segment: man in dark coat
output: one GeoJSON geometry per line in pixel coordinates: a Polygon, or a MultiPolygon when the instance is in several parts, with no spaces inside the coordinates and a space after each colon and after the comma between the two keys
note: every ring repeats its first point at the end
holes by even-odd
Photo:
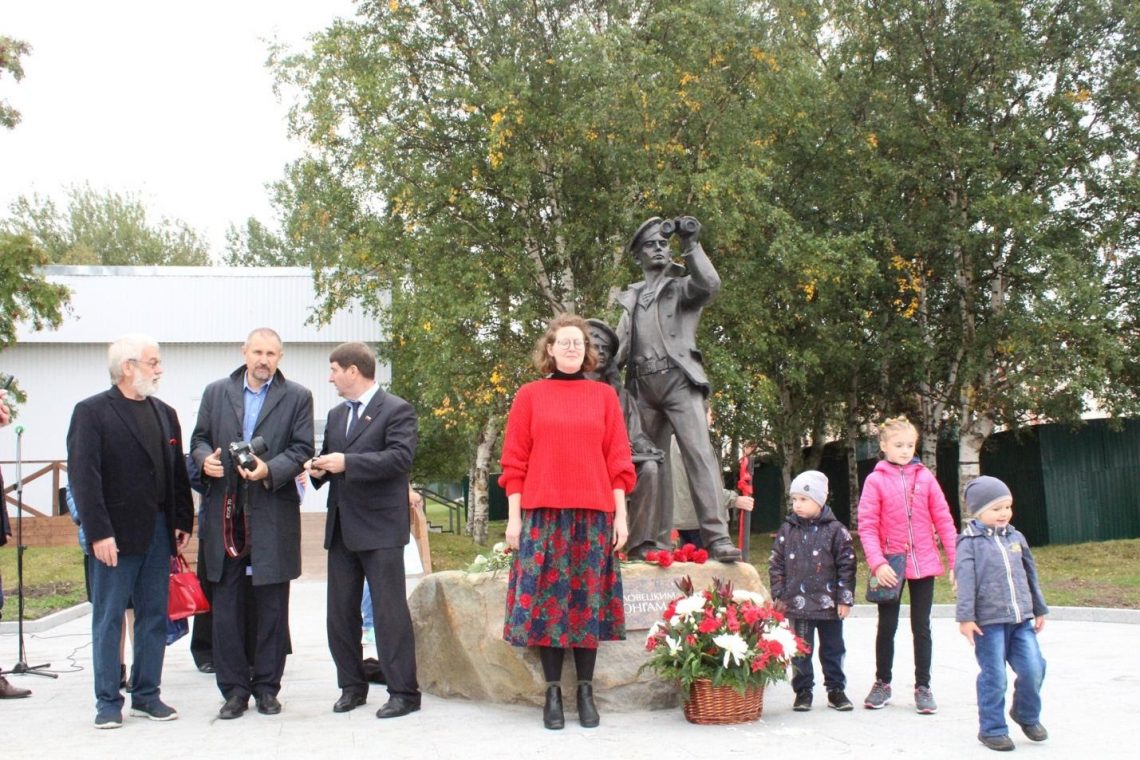
{"type": "Polygon", "coordinates": [[[362,658],[360,602],[364,580],[368,580],[372,600],[377,653],[388,687],[389,701],[376,712],[379,718],[399,717],[420,709],[421,697],[416,678],[415,644],[406,595],[403,553],[410,536],[409,505],[409,478],[418,438],[415,410],[404,400],[381,389],[375,382],[375,357],[365,343],[343,343],[330,354],[330,380],[346,401],[329,412],[321,454],[312,462],[309,470],[315,487],[330,483],[325,541],[328,557],[327,629],[330,649],[336,666],[341,695],[334,705],[334,712],[346,712],[365,703],[368,689],[362,658]]]}
{"type": "Polygon", "coordinates": [[[295,480],[314,451],[313,404],[311,391],[286,379],[276,367],[284,353],[279,335],[269,328],[253,330],[241,349],[246,363],[225,378],[210,384],[203,393],[192,441],[192,454],[206,489],[200,521],[200,540],[204,542],[208,577],[214,585],[213,608],[213,660],[217,684],[225,700],[218,717],[231,720],[245,713],[251,693],[261,714],[278,714],[282,708],[277,698],[289,645],[288,624],[289,583],[301,573],[300,496],[295,480]],[[264,441],[264,452],[247,452],[246,467],[230,452],[231,443],[256,444],[257,437],[264,441]],[[247,616],[255,616],[256,641],[247,642],[247,616]]]}
{"type": "Polygon", "coordinates": [[[193,527],[193,505],[183,457],[181,428],[174,408],[152,397],[163,373],[158,343],[144,336],[130,336],[119,339],[109,347],[108,364],[113,387],[76,404],[67,435],[69,485],[82,528],[91,547],[92,657],[97,712],[95,722],[97,729],[121,727],[123,698],[120,692],[120,644],[123,618],[129,601],[135,613],[132,705],[130,714],[157,720],[174,720],[178,713],[160,700],[160,683],[165,650],[170,558],[187,543],[193,527]]]}
{"type": "MultiPolygon", "coordinates": [[[[721,508],[722,484],[718,462],[709,438],[704,405],[710,389],[696,341],[696,331],[702,309],[719,292],[721,280],[699,241],[700,224],[692,216],[667,221],[655,216],[641,225],[628,245],[644,271],[645,279],[622,292],[617,299],[623,310],[617,331],[619,346],[618,364],[626,364],[627,383],[637,398],[645,431],[658,449],[669,451],[671,437],[675,436],[688,479],[704,545],[714,559],[730,563],[740,560],[740,551],[732,544],[721,508]],[[680,238],[682,256],[689,270],[672,262],[669,239],[675,232],[680,238]]],[[[644,515],[630,514],[630,525],[672,527],[671,498],[663,498],[648,507],[661,511],[648,520],[644,515]]],[[[665,549],[659,537],[644,532],[635,536],[631,528],[629,556],[639,558],[650,550],[665,549]]],[[[661,491],[669,494],[670,488],[663,484],[661,491]]]]}

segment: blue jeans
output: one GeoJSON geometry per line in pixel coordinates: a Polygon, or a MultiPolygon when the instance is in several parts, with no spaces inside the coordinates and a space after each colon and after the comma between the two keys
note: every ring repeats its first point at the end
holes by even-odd
{"type": "Polygon", "coordinates": [[[1006,663],[1010,665],[1016,676],[1010,715],[1018,724],[1031,725],[1039,722],[1041,708],[1040,689],[1045,675],[1046,665],[1039,648],[1032,618],[1020,623],[981,625],[983,635],[975,637],[975,655],[980,668],[976,683],[980,731],[983,736],[1001,736],[1009,733],[1004,713],[1005,695],[1007,686],[1006,663]]]}
{"type": "Polygon", "coordinates": [[[812,655],[818,651],[826,691],[844,690],[846,686],[843,664],[846,652],[843,637],[843,620],[826,620],[790,619],[793,629],[812,649],[807,655],[794,657],[792,661],[793,669],[792,687],[795,692],[810,690],[814,687],[814,674],[812,660],[812,655]],[[813,644],[816,632],[819,640],[818,647],[813,644]]]}
{"type": "Polygon", "coordinates": [[[155,521],[154,535],[145,555],[119,554],[117,567],[110,567],[92,557],[91,568],[93,667],[96,707],[99,714],[121,712],[124,702],[120,689],[120,644],[123,633],[123,620],[128,603],[133,602],[135,616],[132,670],[135,688],[132,693],[132,704],[147,705],[159,699],[161,675],[164,661],[170,566],[169,532],[165,515],[159,514],[155,521]]]}

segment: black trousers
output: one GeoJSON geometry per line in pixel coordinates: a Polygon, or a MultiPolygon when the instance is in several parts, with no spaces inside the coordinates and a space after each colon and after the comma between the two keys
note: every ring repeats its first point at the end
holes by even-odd
{"type": "Polygon", "coordinates": [[[407,601],[402,547],[353,552],[344,545],[338,520],[334,528],[328,556],[327,601],[327,632],[330,651],[336,667],[338,687],[365,696],[369,690],[363,664],[361,600],[364,580],[368,580],[372,599],[377,656],[385,677],[390,696],[398,696],[418,706],[421,698],[416,677],[415,644],[412,623],[407,601]]]}
{"type": "Polygon", "coordinates": [[[275,695],[279,692],[286,659],[289,649],[289,582],[253,586],[251,576],[247,575],[249,557],[233,559],[227,556],[223,562],[222,575],[213,592],[213,655],[218,687],[224,698],[275,695]],[[249,642],[250,615],[256,618],[254,640],[249,642]]]}
{"type": "Polygon", "coordinates": [[[843,667],[846,650],[843,635],[843,620],[822,620],[790,619],[793,629],[812,649],[807,655],[794,657],[792,661],[793,669],[792,687],[795,692],[812,689],[814,685],[813,654],[818,653],[826,691],[843,690],[847,687],[843,667]],[[813,641],[818,633],[818,645],[813,641]]]}
{"type": "MultiPolygon", "coordinates": [[[[195,665],[199,667],[207,663],[213,663],[212,638],[213,617],[211,612],[197,615],[193,617],[190,650],[195,665]]],[[[197,576],[207,600],[213,609],[213,584],[208,580],[205,559],[205,552],[200,541],[197,563],[197,576]]]]}
{"type": "MultiPolygon", "coordinates": [[[[932,644],[930,621],[934,591],[934,576],[918,579],[904,579],[904,585],[909,587],[910,618],[914,649],[915,685],[929,687],[931,678],[932,644]]],[[[878,625],[876,639],[876,679],[885,683],[891,683],[894,653],[894,639],[898,625],[901,601],[901,590],[900,601],[892,604],[878,603],[878,625]]]]}

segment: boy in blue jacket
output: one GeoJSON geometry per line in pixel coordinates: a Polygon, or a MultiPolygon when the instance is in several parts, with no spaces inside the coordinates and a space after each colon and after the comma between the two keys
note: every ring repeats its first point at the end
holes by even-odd
{"type": "Polygon", "coordinates": [[[1046,741],[1048,733],[1040,721],[1041,701],[1040,692],[1046,665],[1039,648],[1036,634],[1042,630],[1048,610],[1039,584],[1036,566],[1025,538],[1010,523],[1013,499],[1008,486],[996,477],[982,476],[967,484],[964,494],[965,508],[970,520],[957,540],[956,575],[958,582],[956,616],[961,632],[973,646],[980,671],[976,683],[980,729],[977,739],[991,750],[1006,751],[1014,749],[1004,714],[1007,661],[1016,675],[1010,716],[1032,742],[1046,741]]]}

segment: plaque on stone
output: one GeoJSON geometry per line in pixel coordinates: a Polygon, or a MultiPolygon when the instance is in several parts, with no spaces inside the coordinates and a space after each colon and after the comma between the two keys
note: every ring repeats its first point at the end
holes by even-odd
{"type": "Polygon", "coordinates": [[[659,577],[623,578],[624,605],[627,631],[647,630],[661,617],[669,602],[681,595],[676,583],[677,577],[673,575],[659,577]]]}

